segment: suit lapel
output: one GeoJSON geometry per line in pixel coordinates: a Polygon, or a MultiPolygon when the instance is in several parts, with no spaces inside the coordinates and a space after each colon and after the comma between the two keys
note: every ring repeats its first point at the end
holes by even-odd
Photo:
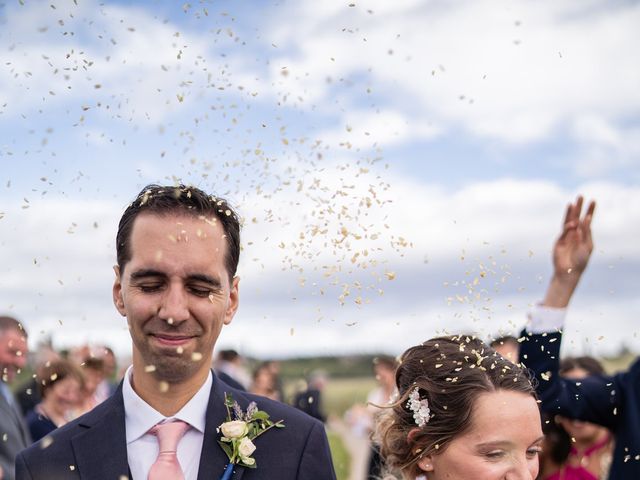
{"type": "Polygon", "coordinates": [[[90,479],[105,478],[113,479],[124,478],[130,478],[127,456],[124,404],[122,394],[122,386],[120,386],[114,395],[93,410],[80,425],[87,428],[84,432],[80,433],[72,438],[72,444],[79,472],[82,478],[90,479]]]}
{"type": "MultiPolygon", "coordinates": [[[[213,379],[206,416],[206,424],[202,449],[199,467],[198,480],[216,480],[220,479],[228,462],[228,458],[220,446],[217,441],[221,435],[217,432],[217,428],[226,421],[226,410],[224,406],[224,392],[233,393],[234,399],[238,401],[245,409],[247,407],[242,403],[247,403],[238,391],[229,387],[223,383],[213,373],[213,379]]],[[[232,477],[233,480],[240,480],[243,475],[245,469],[242,467],[237,467],[232,477]]]]}

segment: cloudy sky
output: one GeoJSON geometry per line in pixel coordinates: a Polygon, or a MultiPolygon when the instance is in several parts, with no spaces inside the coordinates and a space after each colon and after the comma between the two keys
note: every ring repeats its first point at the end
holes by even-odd
{"type": "Polygon", "coordinates": [[[0,8],[0,311],[25,320],[35,344],[48,334],[58,348],[84,342],[107,342],[123,355],[129,353],[128,331],[111,303],[116,225],[125,207],[145,184],[183,182],[229,198],[244,218],[240,311],[218,343],[260,357],[385,351],[394,354],[437,333],[466,331],[486,336],[519,331],[528,307],[542,297],[550,272],[550,251],[567,203],[580,193],[599,202],[593,228],[597,251],[571,306],[566,348],[569,353],[616,353],[623,345],[639,351],[640,183],[640,29],[640,3],[620,0],[509,1],[308,1],[122,2],[8,0],[0,8]]]}

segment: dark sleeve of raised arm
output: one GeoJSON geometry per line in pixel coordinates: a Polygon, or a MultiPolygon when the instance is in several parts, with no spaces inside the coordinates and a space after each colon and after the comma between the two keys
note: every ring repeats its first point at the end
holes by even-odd
{"type": "Polygon", "coordinates": [[[531,372],[541,404],[541,409],[552,414],[559,414],[570,418],[574,418],[599,424],[615,431],[619,417],[619,412],[623,396],[622,391],[623,375],[611,376],[601,375],[593,376],[580,380],[571,380],[560,377],[559,372],[561,333],[530,334],[525,331],[521,333],[523,339],[520,349],[520,361],[531,372]]]}

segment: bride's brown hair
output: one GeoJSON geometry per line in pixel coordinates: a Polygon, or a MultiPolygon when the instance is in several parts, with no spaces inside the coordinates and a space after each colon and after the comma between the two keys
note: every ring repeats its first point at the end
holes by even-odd
{"type": "Polygon", "coordinates": [[[409,348],[401,357],[396,373],[396,383],[398,390],[398,400],[389,406],[379,417],[375,436],[380,442],[381,453],[389,476],[383,478],[392,478],[391,473],[400,474],[405,478],[413,478],[422,473],[416,463],[423,455],[438,454],[445,450],[453,438],[464,433],[470,426],[473,407],[476,398],[483,393],[505,390],[521,392],[537,398],[528,373],[522,368],[507,360],[477,338],[463,335],[433,338],[419,345],[409,348]],[[427,424],[420,428],[416,424],[412,410],[407,407],[408,397],[417,388],[421,399],[427,399],[430,414],[427,424]]]}

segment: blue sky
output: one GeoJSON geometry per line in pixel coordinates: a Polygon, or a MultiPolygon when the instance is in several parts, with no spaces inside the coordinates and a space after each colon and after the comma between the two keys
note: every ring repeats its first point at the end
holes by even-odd
{"type": "Polygon", "coordinates": [[[115,229],[123,208],[145,184],[183,181],[229,197],[245,218],[243,259],[241,265],[242,307],[234,323],[224,331],[219,343],[258,356],[375,351],[399,353],[414,341],[445,331],[475,331],[484,336],[518,330],[530,305],[541,298],[550,270],[549,252],[566,204],[580,192],[599,201],[594,230],[597,246],[591,266],[577,294],[569,318],[569,351],[611,353],[624,343],[636,349],[640,251],[635,244],[640,223],[640,113],[638,45],[640,8],[635,2],[576,1],[544,2],[439,1],[297,2],[24,2],[6,2],[0,9],[0,126],[4,135],[0,144],[0,309],[24,319],[37,338],[50,334],[58,347],[82,341],[107,341],[126,354],[129,335],[110,302],[115,229]]]}

